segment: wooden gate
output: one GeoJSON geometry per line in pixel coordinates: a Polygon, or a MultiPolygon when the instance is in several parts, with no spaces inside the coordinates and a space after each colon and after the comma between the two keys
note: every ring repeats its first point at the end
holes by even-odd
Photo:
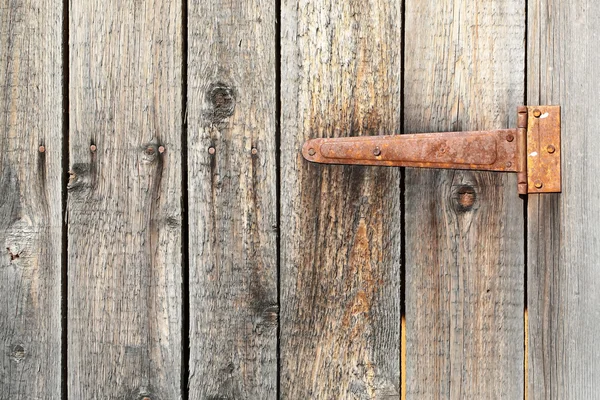
{"type": "Polygon", "coordinates": [[[600,97],[600,10],[592,1],[528,0],[279,0],[275,1],[147,0],[1,0],[0,15],[0,399],[430,399],[600,399],[600,239],[598,130],[600,115],[593,106],[600,97]],[[558,104],[562,106],[563,194],[517,196],[515,174],[315,165],[304,161],[299,149],[310,138],[507,128],[516,126],[517,105],[558,104]]]}

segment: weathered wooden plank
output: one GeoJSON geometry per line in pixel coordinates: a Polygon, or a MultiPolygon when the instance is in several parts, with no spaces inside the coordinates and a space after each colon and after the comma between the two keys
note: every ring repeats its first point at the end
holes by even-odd
{"type": "Polygon", "coordinates": [[[600,79],[597,72],[600,61],[600,43],[598,39],[598,27],[600,23],[600,10],[595,3],[587,1],[528,0],[528,104],[559,104],[562,108],[562,150],[563,194],[530,195],[528,203],[528,311],[529,318],[528,353],[528,399],[585,399],[600,398],[600,341],[598,334],[600,327],[600,271],[598,267],[600,263],[600,215],[598,204],[600,189],[595,176],[600,171],[599,144],[597,140],[600,117],[596,110],[600,97],[600,79]]]}
{"type": "Polygon", "coordinates": [[[189,2],[188,85],[189,154],[188,158],[189,174],[190,356],[189,399],[275,399],[277,387],[277,333],[278,309],[277,286],[276,118],[275,33],[275,8],[270,1],[230,2],[194,0],[189,2]]]}
{"type": "MultiPolygon", "coordinates": [[[[406,169],[406,250],[407,398],[523,398],[524,229],[522,200],[517,195],[516,175],[510,174],[445,171],[421,171],[406,169]]],[[[493,2],[406,0],[405,132],[490,129],[514,127],[516,123],[516,108],[524,99],[524,4],[516,0],[493,2]]]]}
{"type": "Polygon", "coordinates": [[[69,398],[129,398],[180,399],[181,349],[181,216],[182,32],[182,6],[179,1],[159,0],[110,0],[93,2],[72,1],[70,11],[70,157],[71,173],[68,189],[68,387],[69,398]]]}
{"type": "Polygon", "coordinates": [[[54,1],[14,0],[0,3],[0,285],[0,337],[2,355],[0,359],[0,399],[58,399],[61,395],[61,269],[62,257],[61,164],[63,119],[62,114],[62,3],[54,1]]]}
{"type": "Polygon", "coordinates": [[[281,397],[287,399],[363,399],[400,397],[400,280],[401,244],[400,169],[320,165],[310,164],[303,159],[300,152],[303,141],[310,138],[400,133],[401,89],[401,1],[329,1],[283,0],[282,5],[282,45],[281,260],[281,341],[280,368],[281,397]]]}

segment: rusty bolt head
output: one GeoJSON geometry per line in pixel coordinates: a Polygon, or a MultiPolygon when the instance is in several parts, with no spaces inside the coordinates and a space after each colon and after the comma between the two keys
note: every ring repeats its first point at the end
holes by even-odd
{"type": "Polygon", "coordinates": [[[40,145],[38,149],[40,153],[44,153],[45,151],[45,147],[46,146],[40,145]]]}
{"type": "Polygon", "coordinates": [[[506,161],[506,168],[508,168],[512,167],[512,162],[508,161],[507,163],[506,161]]]}
{"type": "Polygon", "coordinates": [[[252,155],[256,155],[258,152],[259,151],[255,148],[253,148],[252,147],[251,152],[252,155]]]}
{"type": "Polygon", "coordinates": [[[555,152],[556,150],[556,148],[552,145],[548,145],[547,148],[547,152],[551,154],[555,152]]]}
{"type": "Polygon", "coordinates": [[[506,139],[508,142],[512,142],[514,139],[514,135],[512,134],[508,134],[506,138],[506,139]]]}
{"type": "Polygon", "coordinates": [[[210,146],[208,150],[209,154],[214,155],[216,151],[214,147],[210,146]]]}
{"type": "Polygon", "coordinates": [[[96,152],[97,148],[97,146],[93,144],[91,145],[90,146],[90,150],[92,153],[96,152]]]}
{"type": "Polygon", "coordinates": [[[165,152],[165,147],[163,146],[159,146],[158,150],[161,154],[165,152]]]}
{"type": "Polygon", "coordinates": [[[541,115],[541,111],[537,109],[533,111],[533,113],[534,117],[539,118],[541,115]]]}
{"type": "Polygon", "coordinates": [[[381,154],[381,149],[379,147],[375,147],[375,149],[373,151],[374,156],[380,156],[381,154]]]}
{"type": "Polygon", "coordinates": [[[534,185],[537,189],[541,189],[543,187],[543,183],[542,182],[538,180],[539,181],[535,181],[534,184],[534,185]]]}
{"type": "Polygon", "coordinates": [[[309,148],[308,153],[310,156],[314,156],[316,153],[315,149],[313,148],[309,148]]]}

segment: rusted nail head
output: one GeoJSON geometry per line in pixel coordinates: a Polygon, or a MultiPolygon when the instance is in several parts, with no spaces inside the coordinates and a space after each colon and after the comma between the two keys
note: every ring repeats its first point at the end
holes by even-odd
{"type": "Polygon", "coordinates": [[[541,111],[537,109],[533,111],[533,113],[534,117],[539,118],[541,115],[541,111]]]}
{"type": "Polygon", "coordinates": [[[38,149],[40,153],[44,153],[45,151],[45,147],[46,146],[40,145],[38,149]]]}
{"type": "Polygon", "coordinates": [[[253,148],[252,147],[251,152],[252,155],[256,155],[258,152],[259,151],[255,148],[253,148]]]}
{"type": "Polygon", "coordinates": [[[508,134],[506,138],[506,139],[508,142],[512,142],[514,139],[514,135],[510,134],[508,134]]]}
{"type": "Polygon", "coordinates": [[[374,151],[373,149],[373,153],[375,156],[379,156],[381,153],[381,149],[379,147],[375,147],[374,151]]]}
{"type": "Polygon", "coordinates": [[[547,152],[551,154],[555,152],[556,150],[554,146],[552,145],[548,145],[547,148],[547,152]]]}
{"type": "Polygon", "coordinates": [[[543,183],[542,182],[538,180],[539,181],[535,181],[534,184],[534,185],[537,189],[541,189],[543,187],[543,183]]]}
{"type": "Polygon", "coordinates": [[[97,146],[92,144],[91,146],[90,144],[90,151],[92,152],[96,152],[97,148],[97,146]]]}
{"type": "Polygon", "coordinates": [[[209,154],[214,155],[216,151],[214,147],[210,146],[208,150],[209,154]]]}
{"type": "Polygon", "coordinates": [[[316,153],[315,149],[313,148],[309,148],[308,153],[310,156],[314,156],[316,153]]]}
{"type": "Polygon", "coordinates": [[[160,154],[164,153],[165,149],[165,147],[163,146],[159,146],[158,150],[160,154]]]}

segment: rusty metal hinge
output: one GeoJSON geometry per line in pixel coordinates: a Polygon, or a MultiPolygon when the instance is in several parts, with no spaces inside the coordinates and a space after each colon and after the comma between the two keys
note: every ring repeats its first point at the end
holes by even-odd
{"type": "Polygon", "coordinates": [[[518,110],[518,128],[512,129],[481,131],[412,134],[385,136],[371,136],[340,138],[325,138],[308,140],[304,145],[302,151],[304,157],[309,161],[319,163],[382,166],[393,166],[514,172],[518,174],[518,190],[519,194],[536,193],[552,193],[561,191],[561,149],[560,144],[561,126],[559,106],[520,106],[518,110]]]}

